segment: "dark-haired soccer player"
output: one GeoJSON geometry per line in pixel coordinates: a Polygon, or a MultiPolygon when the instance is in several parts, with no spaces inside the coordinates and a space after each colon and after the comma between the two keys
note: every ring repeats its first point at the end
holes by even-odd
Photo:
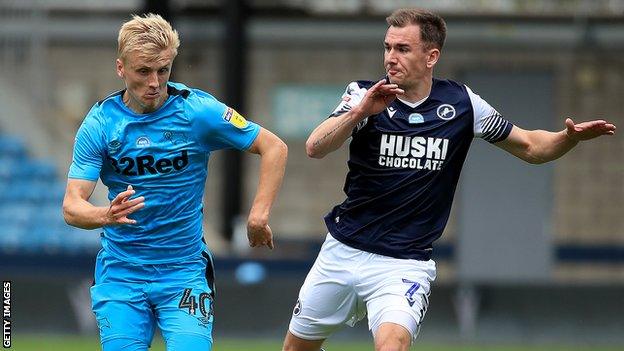
{"type": "Polygon", "coordinates": [[[479,137],[530,163],[541,163],[557,159],[583,140],[614,134],[616,126],[600,120],[576,124],[567,118],[564,129],[558,132],[523,129],[508,122],[490,105],[466,86],[452,81],[433,78],[433,69],[440,56],[446,34],[445,21],[437,15],[418,9],[400,9],[387,18],[388,27],[384,42],[384,64],[388,80],[352,82],[348,85],[341,102],[334,112],[312,132],[306,144],[307,155],[318,159],[337,149],[351,136],[348,171],[344,188],[347,198],[324,217],[329,232],[316,261],[302,286],[284,343],[285,351],[317,351],[327,337],[345,325],[352,325],[368,314],[368,325],[374,337],[376,350],[407,350],[416,337],[427,309],[430,286],[436,275],[435,263],[431,260],[432,244],[442,233],[447,222],[454,193],[463,163],[473,138],[479,137]]]}
{"type": "Polygon", "coordinates": [[[202,240],[202,205],[209,153],[220,149],[234,148],[261,155],[258,189],[248,219],[249,245],[273,247],[272,233],[268,224],[270,210],[283,177],[287,155],[286,145],[272,133],[245,118],[207,93],[168,81],[179,44],[178,34],[163,17],[151,15],[135,16],[121,26],[118,39],[117,74],[125,84],[125,89],[111,95],[94,105],[84,120],[77,134],[63,208],[65,219],[71,225],[87,229],[103,227],[102,249],[97,256],[94,285],[91,289],[92,305],[99,327],[103,351],[147,351],[157,325],[160,329],[169,350],[211,350],[214,288],[212,260],[206,244],[202,240]],[[108,187],[110,206],[97,207],[88,202],[99,178],[108,187]]]}

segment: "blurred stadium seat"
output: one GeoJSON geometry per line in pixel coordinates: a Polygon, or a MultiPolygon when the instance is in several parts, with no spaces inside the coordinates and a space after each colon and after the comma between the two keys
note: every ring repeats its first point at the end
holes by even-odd
{"type": "Polygon", "coordinates": [[[61,209],[65,185],[57,174],[55,167],[51,162],[44,160],[37,160],[30,157],[24,142],[15,136],[0,134],[0,220],[3,225],[0,237],[0,251],[10,253],[67,253],[94,252],[99,246],[99,236],[96,231],[87,231],[71,227],[64,222],[61,209]]]}

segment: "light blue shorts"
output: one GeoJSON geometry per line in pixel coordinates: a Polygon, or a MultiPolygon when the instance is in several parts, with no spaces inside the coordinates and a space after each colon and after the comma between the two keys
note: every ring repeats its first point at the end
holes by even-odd
{"type": "Polygon", "coordinates": [[[212,345],[212,336],[214,289],[214,271],[211,256],[203,251],[201,256],[184,261],[168,264],[134,264],[119,260],[102,249],[97,255],[95,271],[95,282],[91,289],[92,306],[99,328],[103,351],[131,350],[146,351],[151,344],[156,325],[160,328],[168,351],[187,350],[211,351],[212,345]]]}

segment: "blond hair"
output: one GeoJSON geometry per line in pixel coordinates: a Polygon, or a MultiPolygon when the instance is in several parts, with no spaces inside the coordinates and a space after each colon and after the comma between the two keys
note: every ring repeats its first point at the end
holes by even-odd
{"type": "Polygon", "coordinates": [[[174,59],[177,54],[177,50],[180,44],[178,33],[168,22],[159,15],[150,13],[142,16],[133,15],[131,20],[124,23],[119,30],[118,39],[118,58],[125,59],[128,53],[134,51],[140,51],[147,57],[151,57],[156,58],[163,50],[172,49],[174,59]]]}
{"type": "Polygon", "coordinates": [[[446,22],[438,15],[422,9],[412,8],[397,9],[389,16],[386,19],[387,25],[401,28],[410,25],[417,25],[420,27],[421,39],[427,49],[433,48],[434,47],[441,50],[444,44],[446,36],[446,22]]]}

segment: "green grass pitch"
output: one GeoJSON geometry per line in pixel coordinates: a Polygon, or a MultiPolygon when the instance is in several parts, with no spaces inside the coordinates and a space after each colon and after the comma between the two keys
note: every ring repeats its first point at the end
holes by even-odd
{"type": "MultiPolygon", "coordinates": [[[[100,346],[96,337],[65,336],[51,335],[13,335],[11,350],[20,351],[81,351],[100,350],[100,346]]],[[[422,344],[418,343],[411,349],[421,351],[611,351],[622,350],[623,346],[576,346],[570,345],[560,346],[554,345],[532,346],[490,345],[444,345],[422,344]]],[[[281,340],[222,339],[216,339],[213,351],[279,351],[281,347],[281,340]]],[[[356,342],[330,341],[324,346],[329,351],[373,351],[372,343],[368,341],[360,343],[356,342]]],[[[156,340],[149,351],[166,351],[162,341],[156,340]]]]}

